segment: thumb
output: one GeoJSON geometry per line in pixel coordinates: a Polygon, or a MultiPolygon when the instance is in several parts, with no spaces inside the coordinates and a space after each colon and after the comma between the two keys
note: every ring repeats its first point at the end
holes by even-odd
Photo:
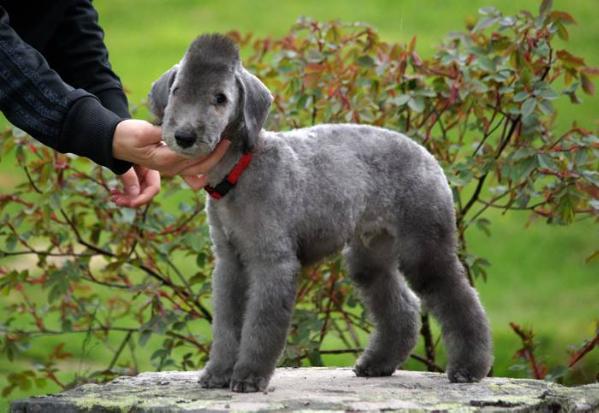
{"type": "Polygon", "coordinates": [[[140,191],[140,183],[136,172],[133,167],[124,174],[120,176],[121,181],[124,187],[124,193],[128,196],[135,196],[139,195],[140,191]]]}

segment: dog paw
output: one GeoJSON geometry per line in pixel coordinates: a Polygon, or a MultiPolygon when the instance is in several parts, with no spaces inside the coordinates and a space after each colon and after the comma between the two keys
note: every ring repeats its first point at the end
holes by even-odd
{"type": "Polygon", "coordinates": [[[477,382],[481,379],[473,376],[473,374],[466,369],[453,369],[449,368],[447,373],[449,378],[450,382],[455,383],[468,383],[477,382]]]}
{"type": "Polygon", "coordinates": [[[353,368],[355,374],[360,377],[374,377],[391,376],[394,372],[396,370],[396,366],[394,364],[384,363],[379,362],[379,363],[367,360],[360,359],[353,368]]]}
{"type": "Polygon", "coordinates": [[[251,371],[235,371],[231,379],[230,388],[233,392],[237,392],[244,393],[266,391],[269,382],[269,378],[264,375],[261,375],[251,371]]]}
{"type": "Polygon", "coordinates": [[[215,388],[225,388],[229,387],[231,379],[231,374],[219,374],[213,371],[208,370],[204,370],[203,374],[199,377],[199,382],[202,388],[212,389],[215,388]]]}

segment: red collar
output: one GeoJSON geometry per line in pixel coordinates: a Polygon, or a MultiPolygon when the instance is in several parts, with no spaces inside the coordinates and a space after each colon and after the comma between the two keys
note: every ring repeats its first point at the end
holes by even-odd
{"type": "Polygon", "coordinates": [[[204,188],[213,199],[218,200],[225,196],[236,184],[238,180],[249,164],[252,158],[252,152],[249,151],[244,153],[236,164],[225,178],[218,184],[214,187],[207,185],[204,188]]]}

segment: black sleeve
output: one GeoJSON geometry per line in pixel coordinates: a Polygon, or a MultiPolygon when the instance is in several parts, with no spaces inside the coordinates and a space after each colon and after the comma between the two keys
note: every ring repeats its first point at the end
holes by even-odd
{"type": "Polygon", "coordinates": [[[108,57],[108,52],[104,42],[104,33],[98,22],[98,15],[90,0],[71,0],[63,18],[53,36],[48,43],[45,54],[51,67],[58,72],[64,81],[74,87],[83,89],[93,94],[99,98],[103,105],[123,118],[130,118],[127,100],[120,80],[111,68],[108,57]]]}
{"type": "Polygon", "coordinates": [[[112,155],[112,141],[115,128],[122,118],[104,107],[96,97],[82,89],[76,89],[66,84],[56,72],[50,69],[45,59],[38,51],[26,44],[10,26],[7,12],[0,6],[0,109],[11,123],[22,129],[41,142],[61,152],[70,152],[87,157],[99,164],[108,167],[116,173],[123,173],[130,167],[129,163],[115,159],[112,155]]]}

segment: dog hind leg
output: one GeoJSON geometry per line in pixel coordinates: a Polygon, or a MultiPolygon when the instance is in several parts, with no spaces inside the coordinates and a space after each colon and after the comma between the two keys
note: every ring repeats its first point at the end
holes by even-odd
{"type": "Polygon", "coordinates": [[[422,235],[415,237],[420,241],[404,243],[413,246],[401,253],[401,270],[408,280],[411,287],[420,297],[424,305],[440,323],[443,339],[448,357],[448,376],[451,382],[467,382],[478,381],[488,374],[492,361],[492,343],[488,321],[475,289],[470,286],[465,275],[464,269],[456,254],[453,242],[442,242],[442,238],[432,236],[426,237],[422,235]]]}
{"type": "Polygon", "coordinates": [[[355,365],[354,372],[359,376],[389,376],[406,360],[417,341],[419,328],[419,301],[407,285],[397,268],[397,260],[393,255],[393,238],[381,235],[367,247],[359,240],[355,240],[345,254],[350,276],[358,288],[366,308],[375,324],[375,330],[369,339],[368,346],[355,365]]]}

